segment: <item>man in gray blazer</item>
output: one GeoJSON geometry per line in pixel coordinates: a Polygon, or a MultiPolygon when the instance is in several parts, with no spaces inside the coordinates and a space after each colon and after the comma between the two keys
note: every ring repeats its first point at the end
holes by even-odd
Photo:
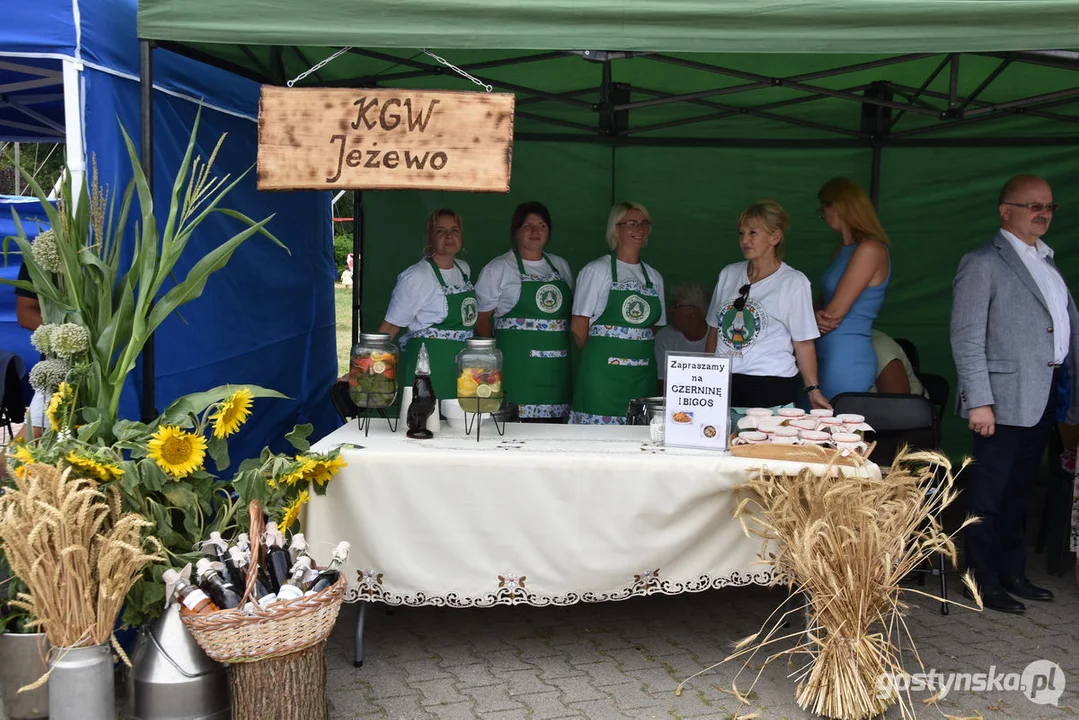
{"type": "Polygon", "coordinates": [[[965,531],[965,559],[978,584],[986,607],[1005,612],[1022,613],[1026,607],[1013,596],[1036,601],[1052,600],[1051,591],[1033,585],[1026,576],[1026,513],[1047,440],[1056,422],[1057,390],[1061,366],[1067,361],[1072,382],[1068,422],[1079,419],[1079,382],[1074,370],[1079,351],[1079,312],[1053,260],[1053,252],[1041,239],[1049,227],[1056,207],[1049,184],[1036,176],[1020,175],[1006,182],[999,197],[1000,229],[993,240],[962,257],[953,286],[951,344],[958,375],[958,410],[973,432],[973,463],[966,495],[968,513],[982,520],[965,531]]]}

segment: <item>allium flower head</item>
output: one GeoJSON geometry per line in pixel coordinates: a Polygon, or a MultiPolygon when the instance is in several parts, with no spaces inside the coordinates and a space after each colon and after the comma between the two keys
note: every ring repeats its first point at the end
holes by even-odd
{"type": "Polygon", "coordinates": [[[51,335],[50,342],[53,353],[62,357],[70,357],[89,351],[89,334],[86,328],[76,323],[64,323],[56,326],[51,335]]]}
{"type": "Polygon", "coordinates": [[[31,343],[33,347],[43,354],[52,354],[52,333],[57,326],[53,324],[42,324],[35,330],[31,336],[31,343]]]}
{"type": "Polygon", "coordinates": [[[30,384],[36,391],[50,392],[66,380],[69,370],[67,361],[59,359],[46,359],[35,364],[30,373],[30,384]]]}
{"type": "Polygon", "coordinates": [[[41,269],[49,272],[58,273],[62,271],[62,262],[58,248],[55,232],[50,229],[38,235],[32,244],[32,253],[34,261],[41,269]]]}

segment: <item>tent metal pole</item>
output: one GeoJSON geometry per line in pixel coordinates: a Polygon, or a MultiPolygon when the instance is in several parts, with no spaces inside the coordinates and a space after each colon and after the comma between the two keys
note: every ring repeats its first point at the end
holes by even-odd
{"type": "MultiPolygon", "coordinates": [[[[476,79],[488,84],[520,93],[524,93],[546,98],[558,102],[582,108],[594,109],[594,104],[555,93],[518,85],[478,75],[475,75],[476,79]]],[[[361,48],[351,48],[350,53],[385,61],[409,66],[426,71],[433,75],[440,75],[452,72],[440,67],[408,58],[397,57],[373,50],[361,48]]]]}
{"type": "MultiPolygon", "coordinates": [[[[140,141],[142,169],[152,197],[153,187],[153,76],[152,53],[154,46],[153,41],[139,39],[140,93],[140,141]]],[[[143,422],[151,422],[157,415],[155,399],[155,351],[154,336],[151,332],[147,339],[142,352],[142,383],[141,412],[143,422]]]]}
{"type": "Polygon", "coordinates": [[[1079,95],[1079,88],[1068,89],[1020,99],[1012,101],[983,106],[964,113],[965,117],[971,118],[1008,109],[1025,107],[1029,105],[1035,105],[1055,100],[1074,97],[1079,95]]]}
{"type": "MultiPolygon", "coordinates": [[[[929,86],[949,63],[949,59],[945,58],[914,93],[909,97],[909,101],[912,106],[916,103],[929,86]]],[[[889,129],[894,129],[905,113],[905,110],[900,110],[891,121],[889,129]]]]}
{"type": "Polygon", "coordinates": [[[874,208],[879,211],[880,185],[881,177],[882,153],[882,147],[880,142],[874,142],[872,146],[872,158],[871,167],[870,190],[869,195],[874,208]]]}
{"type": "Polygon", "coordinates": [[[959,113],[964,111],[1012,62],[1008,59],[1004,59],[998,65],[983,81],[980,85],[965,98],[958,108],[959,113]]]}
{"type": "MultiPolygon", "coordinates": [[[[1017,114],[1054,120],[1064,122],[1079,122],[1079,116],[1071,116],[1048,112],[1043,109],[1022,107],[1009,109],[1010,114],[1017,114]]],[[[1038,104],[1040,108],[1048,108],[1075,103],[1075,98],[1062,98],[1057,100],[1038,104]]],[[[923,94],[928,97],[947,100],[947,94],[938,92],[926,90],[923,94]]],[[[900,95],[915,89],[902,85],[891,83],[892,88],[900,95]]],[[[993,103],[975,99],[971,104],[979,108],[988,106],[993,103]]]]}
{"type": "MultiPolygon", "coordinates": [[[[844,92],[807,84],[797,80],[798,76],[786,78],[764,76],[759,74],[715,66],[686,59],[656,54],[647,57],[650,59],[679,66],[752,81],[749,85],[737,86],[741,89],[756,89],[760,87],[784,87],[808,93],[821,94],[841,99],[845,99],[860,103],[869,103],[936,117],[941,116],[939,111],[912,107],[901,103],[880,99],[870,99],[844,92]]],[[[829,75],[842,74],[837,71],[829,75]]],[[[620,107],[617,109],[629,109],[620,107]]]]}
{"type": "Polygon", "coordinates": [[[951,67],[950,68],[949,87],[948,110],[953,111],[957,108],[958,104],[959,64],[959,54],[955,53],[950,56],[951,67]]]}
{"type": "Polygon", "coordinates": [[[362,317],[362,306],[365,262],[364,247],[364,219],[363,194],[361,190],[353,190],[353,262],[352,323],[352,346],[357,345],[362,317]]]}
{"type": "MultiPolygon", "coordinates": [[[[724,112],[681,119],[658,125],[668,127],[672,124],[681,125],[710,120],[737,115],[746,115],[827,132],[855,137],[868,137],[867,135],[856,130],[844,128],[837,126],[800,119],[769,112],[762,107],[755,107],[751,106],[739,107],[717,103],[708,103],[708,105],[724,112]]],[[[642,92],[662,98],[669,95],[661,91],[647,90],[634,87],[636,91],[642,92]]],[[[796,99],[804,102],[819,99],[824,96],[814,95],[796,99]]],[[[638,133],[650,129],[657,129],[656,125],[637,128],[632,131],[638,133]]],[[[791,101],[782,101],[791,105],[791,101]]]]}

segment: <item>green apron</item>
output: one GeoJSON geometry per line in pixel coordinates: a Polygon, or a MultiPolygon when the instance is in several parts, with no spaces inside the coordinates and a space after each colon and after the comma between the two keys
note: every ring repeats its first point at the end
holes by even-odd
{"type": "Polygon", "coordinates": [[[507,401],[518,405],[521,418],[564,418],[569,414],[572,393],[569,351],[570,342],[569,321],[572,305],[572,292],[567,282],[563,280],[547,256],[543,255],[553,273],[540,277],[528,275],[518,252],[513,251],[520,274],[520,293],[517,304],[495,322],[495,338],[503,356],[503,379],[507,401]]]}
{"type": "Polygon", "coordinates": [[[657,386],[657,370],[654,357],[654,339],[652,327],[661,317],[662,303],[646,269],[642,266],[646,287],[642,288],[637,280],[618,282],[616,257],[612,252],[611,259],[612,280],[604,312],[592,323],[581,357],[570,422],[580,424],[624,424],[630,399],[654,396],[657,386]]]}
{"type": "Polygon", "coordinates": [[[442,322],[415,332],[408,331],[401,339],[404,346],[404,371],[400,387],[412,387],[420,347],[426,345],[430,357],[432,385],[437,399],[451,399],[457,396],[457,371],[456,356],[464,346],[465,341],[473,336],[473,327],[477,319],[478,309],[474,288],[465,272],[455,261],[454,266],[460,271],[464,281],[463,285],[450,287],[446,285],[440,270],[431,258],[427,259],[442,288],[448,308],[447,316],[442,322]]]}

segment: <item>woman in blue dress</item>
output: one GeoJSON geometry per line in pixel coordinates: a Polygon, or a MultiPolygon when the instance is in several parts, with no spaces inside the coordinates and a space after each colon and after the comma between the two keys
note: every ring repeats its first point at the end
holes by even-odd
{"type": "Polygon", "coordinates": [[[877,368],[871,337],[872,327],[882,305],[890,277],[889,242],[867,193],[851,179],[840,177],[828,181],[817,194],[820,204],[818,213],[827,224],[841,236],[831,264],[823,273],[816,317],[821,337],[816,341],[822,395],[830,399],[843,392],[867,392],[874,382],[877,368]]]}

